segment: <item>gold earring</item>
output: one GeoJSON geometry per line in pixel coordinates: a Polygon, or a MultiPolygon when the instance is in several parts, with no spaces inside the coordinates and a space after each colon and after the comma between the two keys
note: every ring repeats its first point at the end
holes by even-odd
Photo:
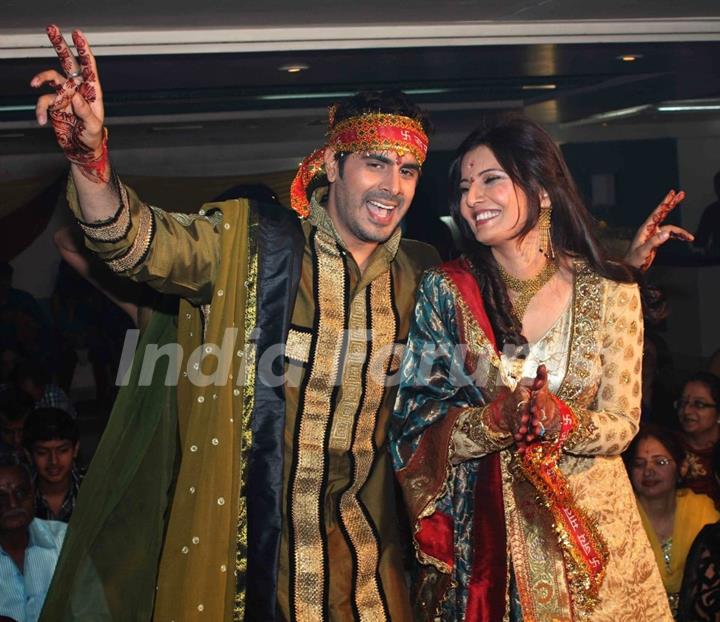
{"type": "Polygon", "coordinates": [[[539,233],[539,249],[545,256],[548,260],[555,260],[555,255],[551,235],[551,222],[552,206],[548,199],[548,195],[543,195],[541,201],[539,219],[538,217],[539,233]]]}

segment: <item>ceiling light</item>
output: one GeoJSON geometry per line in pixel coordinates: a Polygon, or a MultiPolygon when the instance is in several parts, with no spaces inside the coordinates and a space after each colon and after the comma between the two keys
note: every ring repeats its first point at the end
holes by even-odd
{"type": "Polygon", "coordinates": [[[650,105],[641,105],[633,107],[615,110],[597,114],[589,118],[595,121],[603,121],[609,119],[620,118],[635,115],[651,107],[650,105]]]}
{"type": "Polygon", "coordinates": [[[657,110],[660,112],[673,112],[696,111],[715,111],[720,110],[720,104],[709,104],[705,105],[680,105],[658,106],[657,110]]]}
{"type": "MultiPolygon", "coordinates": [[[[354,95],[355,91],[335,91],[331,92],[322,92],[294,93],[259,95],[256,99],[270,101],[297,100],[331,98],[339,98],[348,97],[354,95]]],[[[447,93],[451,91],[450,89],[440,88],[429,88],[425,89],[405,89],[402,91],[408,95],[417,95],[440,94],[447,93]]]]}
{"type": "Polygon", "coordinates": [[[284,71],[290,73],[298,73],[305,70],[309,69],[309,65],[301,63],[296,63],[294,64],[288,64],[278,67],[278,71],[284,71]]]}
{"type": "Polygon", "coordinates": [[[553,90],[557,88],[556,84],[549,83],[547,84],[538,84],[522,85],[521,90],[553,90]]]}
{"type": "Polygon", "coordinates": [[[11,112],[30,111],[34,111],[36,107],[33,103],[32,105],[0,106],[0,112],[11,112]]]}
{"type": "Polygon", "coordinates": [[[185,125],[177,125],[157,126],[153,126],[149,129],[154,132],[165,132],[182,131],[186,131],[201,130],[205,126],[198,124],[189,124],[185,125]]]}
{"type": "Polygon", "coordinates": [[[625,62],[633,62],[642,58],[644,56],[641,54],[622,54],[624,55],[617,56],[616,59],[625,62]]]}

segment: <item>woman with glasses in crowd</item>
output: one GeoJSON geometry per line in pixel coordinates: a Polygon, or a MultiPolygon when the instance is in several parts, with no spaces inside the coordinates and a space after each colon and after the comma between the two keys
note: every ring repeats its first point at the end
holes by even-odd
{"type": "Polygon", "coordinates": [[[667,593],[671,611],[676,615],[679,595],[688,552],[695,538],[703,527],[719,520],[720,516],[709,497],[678,486],[687,471],[688,466],[682,446],[676,437],[667,429],[649,425],[642,427],[625,454],[626,464],[637,501],[643,526],[651,545],[667,593]]]}
{"type": "Polygon", "coordinates": [[[702,493],[711,497],[716,505],[720,505],[720,487],[713,475],[712,461],[714,449],[720,439],[720,412],[718,408],[720,401],[720,378],[708,372],[697,372],[684,383],[681,397],[674,403],[681,428],[680,440],[686,455],[688,466],[687,473],[684,477],[684,485],[697,493],[702,493]]]}

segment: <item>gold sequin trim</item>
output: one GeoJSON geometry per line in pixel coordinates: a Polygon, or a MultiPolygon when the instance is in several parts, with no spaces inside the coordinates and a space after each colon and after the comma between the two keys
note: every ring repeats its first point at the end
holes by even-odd
{"type": "Polygon", "coordinates": [[[490,405],[482,407],[475,407],[467,409],[469,413],[464,420],[458,431],[466,436],[474,443],[481,448],[482,453],[491,453],[507,447],[513,442],[511,433],[494,430],[488,421],[491,411],[490,405]]]}
{"type": "MultiPolygon", "coordinates": [[[[577,426],[567,439],[565,447],[599,440],[600,434],[587,409],[576,408],[573,404],[589,402],[591,396],[596,393],[600,378],[593,378],[593,362],[596,351],[601,320],[602,302],[605,294],[605,290],[602,278],[594,272],[583,262],[575,262],[575,293],[574,297],[571,345],[566,374],[556,394],[561,400],[571,407],[577,419],[577,426]]],[[[610,377],[616,373],[618,367],[612,363],[605,368],[605,377],[610,377]]]]}
{"type": "Polygon", "coordinates": [[[371,356],[364,380],[365,398],[359,409],[355,434],[350,450],[354,459],[355,467],[351,486],[342,496],[340,502],[340,513],[351,543],[357,554],[357,564],[355,576],[355,601],[361,620],[383,620],[385,616],[376,573],[379,562],[379,544],[372,528],[361,507],[358,495],[368,479],[376,454],[373,440],[377,421],[377,414],[381,406],[385,390],[384,379],[389,366],[390,345],[394,342],[397,328],[394,314],[390,312],[392,308],[392,292],[390,274],[389,270],[369,285],[370,307],[369,329],[371,334],[371,356]]]}
{"type": "MultiPolygon", "coordinates": [[[[257,296],[258,262],[257,236],[258,220],[256,211],[249,208],[248,219],[248,258],[247,263],[244,335],[244,357],[236,377],[243,380],[242,409],[240,418],[240,462],[241,468],[240,479],[242,483],[238,503],[238,514],[236,542],[235,570],[239,578],[247,574],[247,501],[244,493],[249,455],[252,444],[251,416],[254,408],[255,376],[255,353],[252,341],[252,334],[257,323],[257,296]]],[[[236,590],[233,609],[233,622],[243,622],[245,613],[245,590],[236,590]]]]}
{"type": "Polygon", "coordinates": [[[311,345],[312,335],[310,332],[301,331],[291,328],[288,333],[286,344],[285,354],[288,359],[303,363],[308,362],[311,345]]]}
{"type": "Polygon", "coordinates": [[[108,267],[114,272],[119,273],[127,271],[135,267],[140,263],[147,253],[154,235],[155,227],[155,217],[151,208],[144,204],[140,204],[139,216],[137,233],[135,238],[127,252],[119,258],[107,261],[108,267]]]}
{"type": "Polygon", "coordinates": [[[345,311],[338,301],[343,299],[346,286],[344,265],[334,241],[319,233],[313,237],[317,256],[317,302],[319,318],[311,367],[304,388],[304,396],[298,416],[300,420],[296,442],[295,469],[288,484],[291,494],[288,504],[291,517],[293,547],[291,561],[292,568],[291,605],[298,620],[323,620],[326,569],[324,561],[324,546],[319,504],[326,465],[326,458],[323,443],[331,415],[331,397],[335,386],[339,368],[338,337],[344,329],[345,311]]]}

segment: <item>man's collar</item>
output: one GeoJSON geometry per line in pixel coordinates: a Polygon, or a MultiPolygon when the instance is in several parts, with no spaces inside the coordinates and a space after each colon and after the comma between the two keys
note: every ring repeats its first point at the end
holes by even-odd
{"type": "Polygon", "coordinates": [[[42,519],[34,518],[29,525],[29,546],[38,546],[44,548],[53,549],[56,547],[56,543],[42,519]]]}
{"type": "MultiPolygon", "coordinates": [[[[327,199],[328,187],[321,187],[314,191],[311,197],[311,212],[308,218],[308,222],[322,232],[333,238],[343,249],[347,249],[324,205],[327,199]]],[[[399,226],[388,239],[379,245],[384,249],[389,262],[393,261],[398,251],[402,235],[399,226]]]]}

